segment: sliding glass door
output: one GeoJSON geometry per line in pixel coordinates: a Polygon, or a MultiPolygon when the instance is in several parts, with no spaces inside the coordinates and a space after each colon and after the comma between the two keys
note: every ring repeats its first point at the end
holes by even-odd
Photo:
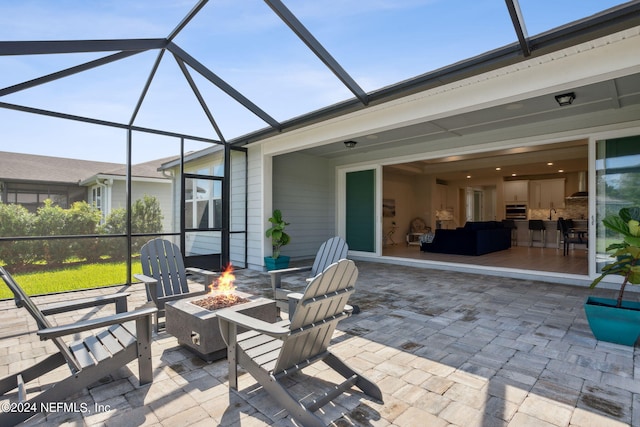
{"type": "Polygon", "coordinates": [[[606,252],[606,248],[611,242],[621,241],[621,236],[605,228],[602,224],[602,220],[605,216],[615,214],[623,207],[640,206],[640,136],[626,137],[600,140],[596,141],[596,237],[596,271],[599,272],[603,265],[611,261],[610,255],[606,252]]]}

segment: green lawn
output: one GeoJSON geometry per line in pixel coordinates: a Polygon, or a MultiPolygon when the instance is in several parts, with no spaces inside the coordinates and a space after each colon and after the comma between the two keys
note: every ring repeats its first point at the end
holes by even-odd
{"type": "MultiPolygon", "coordinates": [[[[16,282],[30,295],[36,295],[99,287],[121,284],[126,283],[126,262],[105,262],[88,264],[80,263],[54,270],[47,270],[32,272],[11,274],[16,282]]],[[[13,298],[13,295],[0,279],[0,299],[13,298]]],[[[142,273],[140,262],[132,262],[132,274],[142,273]]]]}

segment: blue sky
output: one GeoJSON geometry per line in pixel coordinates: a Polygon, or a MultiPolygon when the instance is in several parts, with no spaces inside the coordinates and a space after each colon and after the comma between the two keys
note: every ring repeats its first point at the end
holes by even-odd
{"type": "MultiPolygon", "coordinates": [[[[287,5],[365,91],[371,91],[517,41],[503,0],[283,0],[287,5]]],[[[353,97],[350,93],[279,19],[262,0],[211,0],[191,23],[180,33],[175,42],[277,120],[281,121],[353,97]]],[[[0,0],[0,40],[46,40],[136,38],[161,38],[167,36],[195,4],[197,0],[0,0]]],[[[108,65],[44,85],[2,97],[4,102],[127,123],[157,55],[156,51],[142,53],[108,65]]],[[[0,109],[0,120],[3,130],[0,140],[0,150],[118,162],[124,162],[125,131],[0,109]]],[[[166,53],[135,124],[208,137],[217,138],[171,55],[166,53]]],[[[624,2],[604,0],[519,0],[530,36],[624,2]]],[[[104,56],[109,53],[0,57],[0,87],[6,87],[104,56]]],[[[261,120],[249,113],[190,69],[226,139],[230,139],[266,126],[261,120]]],[[[175,139],[135,133],[134,138],[134,162],[177,154],[178,147],[175,139]]],[[[201,149],[203,144],[190,142],[186,149],[201,149]]]]}

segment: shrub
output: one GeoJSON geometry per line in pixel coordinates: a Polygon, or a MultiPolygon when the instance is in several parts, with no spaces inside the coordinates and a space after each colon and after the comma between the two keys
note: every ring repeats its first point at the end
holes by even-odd
{"type": "MultiPolygon", "coordinates": [[[[139,199],[133,204],[131,214],[131,221],[132,233],[158,233],[162,232],[162,216],[159,202],[156,197],[144,195],[143,199],[139,199]]],[[[126,210],[123,208],[113,209],[106,219],[101,231],[105,234],[126,234],[126,210]]],[[[104,245],[106,249],[106,254],[115,259],[122,259],[126,258],[126,240],[113,238],[115,239],[107,239],[104,245]]],[[[145,242],[149,240],[149,237],[143,236],[132,238],[132,251],[137,252],[145,242]]]]}
{"type": "MultiPolygon", "coordinates": [[[[36,214],[31,213],[21,205],[0,203],[0,237],[53,236],[75,236],[95,234],[126,234],[127,211],[123,208],[115,209],[107,217],[104,225],[99,226],[101,215],[100,211],[84,201],[75,202],[68,210],[54,204],[52,200],[46,200],[43,206],[38,209],[36,214]]],[[[5,264],[22,265],[40,261],[53,265],[58,265],[73,256],[92,262],[96,261],[103,255],[107,255],[116,260],[126,259],[126,238],[110,238],[104,239],[96,238],[78,239],[63,238],[59,239],[46,239],[35,241],[0,241],[0,258],[5,264]]],[[[136,200],[132,207],[132,232],[149,234],[162,232],[162,216],[159,202],[156,197],[145,195],[142,199],[136,200]]],[[[149,237],[133,237],[132,250],[136,253],[149,237]]]]}
{"type": "MultiPolygon", "coordinates": [[[[101,219],[101,213],[98,209],[84,201],[80,201],[73,203],[70,209],[66,210],[66,215],[65,234],[70,235],[85,235],[96,234],[98,225],[101,219]]],[[[71,251],[76,257],[85,259],[91,262],[99,260],[101,254],[98,245],[99,239],[94,238],[88,239],[79,239],[71,241],[71,251]]]]}
{"type": "MultiPolygon", "coordinates": [[[[52,200],[47,199],[42,207],[38,208],[36,218],[34,230],[36,236],[56,236],[65,235],[67,223],[67,216],[65,211],[62,207],[55,205],[52,200]]],[[[66,239],[45,239],[40,242],[41,254],[46,262],[53,265],[60,264],[68,258],[71,254],[71,241],[66,239]]]]}
{"type": "MultiPolygon", "coordinates": [[[[0,237],[19,237],[32,235],[35,219],[35,215],[31,213],[21,205],[9,204],[4,204],[0,202],[0,237]]],[[[20,265],[35,261],[35,251],[33,250],[34,242],[28,241],[2,241],[0,244],[0,259],[6,264],[16,264],[20,265]]]]}

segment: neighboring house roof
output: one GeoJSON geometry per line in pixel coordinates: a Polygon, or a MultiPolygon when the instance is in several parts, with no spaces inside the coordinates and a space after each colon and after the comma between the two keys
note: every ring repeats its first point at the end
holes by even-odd
{"type": "MultiPolygon", "coordinates": [[[[32,182],[47,182],[71,184],[78,184],[98,175],[126,176],[126,165],[117,163],[93,161],[47,156],[0,151],[0,180],[32,182]]],[[[132,166],[132,176],[143,178],[153,178],[168,179],[158,169],[160,165],[176,157],[170,157],[143,163],[132,166]]]]}
{"type": "MultiPolygon", "coordinates": [[[[142,178],[159,178],[168,179],[169,177],[165,176],[161,170],[164,163],[179,160],[179,156],[164,157],[166,158],[156,159],[142,163],[132,165],[132,176],[142,178]]],[[[122,164],[118,164],[115,168],[108,170],[100,171],[98,175],[126,176],[126,165],[122,164]]]]}

